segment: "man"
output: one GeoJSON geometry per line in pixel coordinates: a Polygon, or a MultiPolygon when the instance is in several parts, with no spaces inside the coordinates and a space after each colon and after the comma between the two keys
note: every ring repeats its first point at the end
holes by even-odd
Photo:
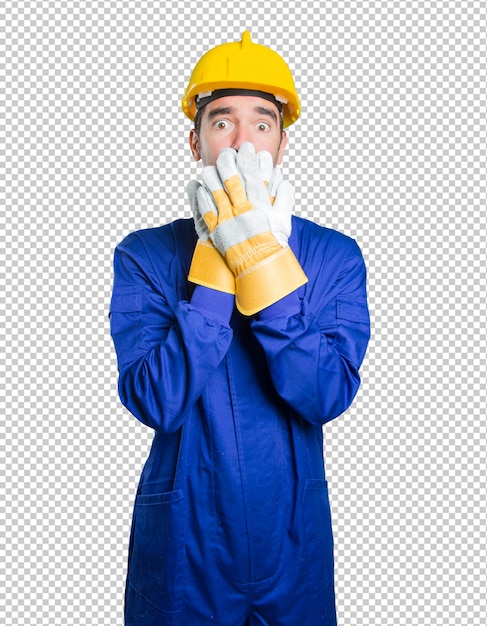
{"type": "Polygon", "coordinates": [[[294,216],[292,187],[282,179],[280,166],[287,142],[285,129],[299,117],[300,108],[291,73],[283,59],[268,48],[253,43],[246,31],[241,42],[224,44],[209,51],[196,65],[182,103],[183,110],[196,124],[189,137],[192,156],[203,161],[202,180],[188,185],[193,217],[129,235],[115,250],[111,326],[119,367],[119,394],[124,405],[156,434],[142,474],[136,500],[130,541],[125,612],[126,626],[336,625],[333,571],[333,540],[323,458],[322,425],[347,410],[359,387],[359,370],[369,337],[364,264],[358,245],[348,237],[294,216]]]}

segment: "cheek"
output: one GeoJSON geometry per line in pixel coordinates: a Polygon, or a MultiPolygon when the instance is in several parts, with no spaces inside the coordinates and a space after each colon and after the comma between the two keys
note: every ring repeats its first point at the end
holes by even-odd
{"type": "Polygon", "coordinates": [[[203,154],[201,155],[205,165],[216,165],[216,160],[218,156],[220,151],[220,146],[213,144],[206,146],[203,154]]]}
{"type": "Polygon", "coordinates": [[[255,143],[256,151],[264,150],[268,152],[272,155],[275,164],[279,164],[282,159],[283,153],[283,148],[280,144],[279,138],[269,138],[260,138],[260,140],[255,143]]]}
{"type": "Polygon", "coordinates": [[[278,149],[276,159],[276,163],[277,165],[281,165],[284,155],[285,148],[285,144],[283,142],[278,149]]]}
{"type": "Polygon", "coordinates": [[[218,157],[220,153],[223,148],[231,147],[231,140],[226,138],[220,138],[216,140],[207,141],[203,143],[201,151],[201,155],[204,165],[215,165],[218,157]]]}

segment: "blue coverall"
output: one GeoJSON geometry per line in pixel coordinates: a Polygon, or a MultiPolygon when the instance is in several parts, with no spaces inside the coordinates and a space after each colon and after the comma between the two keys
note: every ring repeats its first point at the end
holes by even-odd
{"type": "Polygon", "coordinates": [[[120,400],[136,417],[155,431],[152,447],[141,476],[135,504],[131,534],[125,604],[125,626],[265,626],[331,626],[336,624],[332,529],[324,467],[322,425],[348,409],[360,385],[359,371],[369,339],[365,265],[357,243],[344,235],[295,216],[289,243],[309,279],[306,285],[250,319],[235,311],[233,296],[188,283],[187,276],[197,237],[192,219],[181,219],[164,226],[132,233],[115,248],[114,284],[110,310],[111,331],[118,358],[120,400]]]}

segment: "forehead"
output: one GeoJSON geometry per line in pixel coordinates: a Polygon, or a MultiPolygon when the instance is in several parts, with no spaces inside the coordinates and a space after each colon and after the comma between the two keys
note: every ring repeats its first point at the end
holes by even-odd
{"type": "Polygon", "coordinates": [[[220,113],[230,115],[244,115],[253,114],[264,115],[276,120],[278,120],[279,112],[277,106],[268,100],[255,96],[236,95],[234,96],[225,96],[211,102],[204,107],[203,112],[203,118],[213,117],[220,113]]]}

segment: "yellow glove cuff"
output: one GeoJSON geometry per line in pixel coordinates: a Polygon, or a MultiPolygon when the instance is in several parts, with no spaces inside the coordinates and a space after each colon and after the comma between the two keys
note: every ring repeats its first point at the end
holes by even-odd
{"type": "Polygon", "coordinates": [[[236,277],[236,307],[243,315],[250,316],[273,304],[306,283],[308,280],[293,252],[288,246],[271,256],[236,277]]]}
{"type": "Polygon", "coordinates": [[[188,278],[190,282],[230,294],[235,294],[235,277],[226,264],[224,259],[210,241],[205,242],[198,239],[194,252],[188,278]]]}

